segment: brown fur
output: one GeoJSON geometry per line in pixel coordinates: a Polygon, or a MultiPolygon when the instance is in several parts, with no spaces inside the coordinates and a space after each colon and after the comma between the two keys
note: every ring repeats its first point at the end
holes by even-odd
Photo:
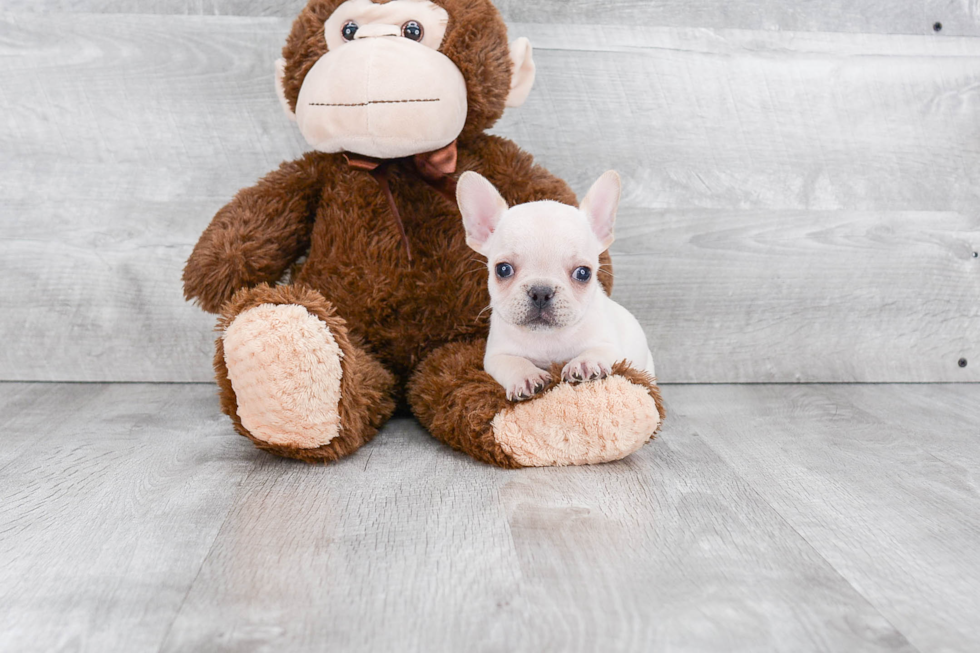
{"type": "MultiPolygon", "coordinates": [[[[397,227],[373,176],[347,166],[340,155],[311,153],[242,191],[217,214],[193,251],[184,272],[186,294],[214,312],[240,288],[278,279],[308,242],[310,256],[295,277],[296,282],[316,289],[343,315],[351,331],[372,345],[382,364],[404,382],[424,356],[441,345],[456,340],[485,336],[488,328],[486,262],[465,245],[465,234],[457,207],[420,179],[408,161],[392,162],[389,182],[413,249],[413,261],[407,260],[397,227]],[[316,208],[313,218],[302,209],[311,204],[316,208]]],[[[482,134],[459,148],[459,171],[475,170],[488,177],[511,204],[544,199],[575,203],[575,196],[564,182],[552,176],[508,140],[482,134]]],[[[603,266],[603,280],[608,287],[611,275],[608,263],[603,266]]]]}
{"type": "MultiPolygon", "coordinates": [[[[384,194],[371,174],[351,168],[340,154],[312,153],[284,165],[252,187],[241,190],[214,218],[195,247],[183,272],[185,296],[212,312],[222,311],[221,330],[242,310],[264,302],[301,304],[329,325],[344,352],[342,422],[350,433],[320,449],[306,450],[256,444],[277,454],[309,460],[329,460],[350,453],[369,439],[391,413],[414,371],[414,410],[437,437],[485,461],[508,467],[508,457],[485,438],[497,399],[485,399],[473,415],[439,420],[435,415],[452,396],[461,408],[477,405],[478,396],[498,397],[482,370],[482,358],[461,344],[442,351],[416,372],[420,363],[441,347],[460,342],[476,342],[488,333],[487,263],[466,246],[461,217],[455,204],[422,181],[410,159],[387,162],[389,184],[414,253],[409,262],[384,194]],[[307,262],[294,274],[294,287],[271,288],[262,284],[274,282],[308,249],[307,262]],[[472,430],[464,433],[459,424],[468,424],[472,430]]],[[[442,50],[460,68],[467,80],[469,111],[466,127],[458,140],[458,173],[473,169],[490,180],[510,204],[549,199],[575,205],[576,198],[565,182],[551,175],[511,141],[481,133],[501,116],[509,86],[511,66],[505,26],[488,0],[434,0],[449,11],[450,20],[442,50]]],[[[326,49],[322,24],[341,0],[312,0],[296,20],[284,50],[287,62],[284,84],[288,100],[294,104],[304,75],[326,49]]],[[[219,338],[215,360],[223,410],[232,418],[239,433],[251,437],[241,425],[219,338]]],[[[613,283],[610,262],[605,252],[598,278],[609,291],[613,283]]]]}
{"type": "Polygon", "coordinates": [[[421,364],[409,384],[408,398],[414,413],[422,425],[439,439],[453,448],[464,452],[481,461],[507,468],[521,467],[493,438],[491,422],[495,415],[510,405],[503,389],[483,368],[482,362],[485,349],[485,340],[452,343],[436,351],[421,364]]]}
{"type": "Polygon", "coordinates": [[[267,175],[257,185],[240,190],[231,202],[218,212],[197,243],[183,271],[184,294],[187,300],[195,299],[207,311],[215,313],[241,288],[278,280],[289,266],[308,249],[313,219],[322,194],[321,179],[337,173],[338,161],[313,152],[296,161],[283,163],[279,169],[267,175]]]}

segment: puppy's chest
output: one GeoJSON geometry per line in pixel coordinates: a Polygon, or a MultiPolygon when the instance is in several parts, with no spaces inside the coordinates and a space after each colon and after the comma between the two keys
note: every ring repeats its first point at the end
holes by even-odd
{"type": "Polygon", "coordinates": [[[576,357],[589,347],[591,343],[586,342],[579,338],[566,334],[554,333],[550,339],[542,339],[525,350],[525,357],[532,361],[535,365],[546,370],[553,362],[564,362],[576,357]]]}
{"type": "Polygon", "coordinates": [[[507,354],[526,358],[542,369],[547,369],[551,363],[567,361],[577,356],[595,343],[590,335],[573,328],[557,330],[530,331],[499,323],[492,323],[490,331],[491,348],[497,353],[507,354]]]}

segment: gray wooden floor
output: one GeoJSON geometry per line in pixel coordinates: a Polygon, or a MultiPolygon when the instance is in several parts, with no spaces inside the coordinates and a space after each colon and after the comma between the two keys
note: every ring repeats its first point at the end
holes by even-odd
{"type": "Polygon", "coordinates": [[[980,644],[980,434],[980,385],[764,385],[666,386],[670,416],[661,438],[625,461],[592,467],[506,471],[479,464],[438,444],[409,419],[397,420],[354,456],[329,466],[307,466],[256,452],[219,414],[210,384],[0,384],[0,651],[6,651],[356,651],[383,650],[426,651],[977,651],[980,644]]]}

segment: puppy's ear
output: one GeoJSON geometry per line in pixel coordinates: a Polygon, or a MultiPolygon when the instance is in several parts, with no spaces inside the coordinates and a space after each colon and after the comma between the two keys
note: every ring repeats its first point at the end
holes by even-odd
{"type": "Polygon", "coordinates": [[[617,172],[611,170],[604,173],[592,186],[580,204],[580,208],[587,216],[594,233],[602,245],[602,250],[607,250],[614,240],[614,224],[621,193],[621,181],[617,172]]]}
{"type": "Polygon", "coordinates": [[[485,244],[494,231],[501,217],[508,207],[506,202],[491,183],[479,174],[468,170],[462,174],[457,183],[456,195],[466,234],[466,244],[479,253],[486,255],[485,244]]]}

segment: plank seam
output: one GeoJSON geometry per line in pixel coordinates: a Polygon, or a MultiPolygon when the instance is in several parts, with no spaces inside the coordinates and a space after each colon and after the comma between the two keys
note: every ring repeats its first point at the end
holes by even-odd
{"type": "Polygon", "coordinates": [[[249,471],[245,476],[241,483],[240,489],[227,511],[208,548],[207,552],[202,558],[193,578],[188,585],[179,605],[175,611],[172,619],[160,641],[158,653],[162,653],[177,621],[191,592],[197,583],[201,573],[214,551],[218,541],[224,531],[229,519],[239,503],[244,488],[248,487],[248,482],[258,469],[259,463],[256,459],[249,471]]]}
{"type": "Polygon", "coordinates": [[[695,430],[702,441],[719,459],[724,462],[732,474],[744,485],[746,489],[758,498],[762,504],[768,507],[780,522],[793,532],[818,559],[824,562],[827,566],[844,584],[852,589],[867,605],[876,614],[898,634],[902,637],[905,643],[913,650],[921,653],[921,650],[910,641],[907,635],[882,613],[878,606],[874,603],[847,578],[840,571],[835,565],[816,549],[812,543],[790,523],[776,507],[762,494],[758,491],[754,485],[739,473],[733,463],[712,445],[710,440],[700,435],[700,430],[695,430]]]}

